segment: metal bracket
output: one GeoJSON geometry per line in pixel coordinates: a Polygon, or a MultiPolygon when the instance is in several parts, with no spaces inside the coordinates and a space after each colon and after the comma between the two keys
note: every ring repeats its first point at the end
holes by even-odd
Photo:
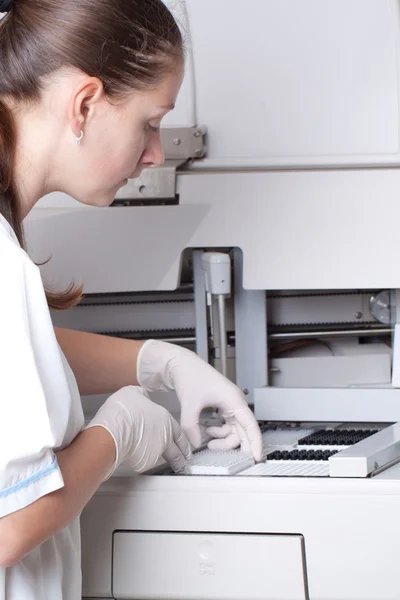
{"type": "Polygon", "coordinates": [[[156,204],[162,203],[167,204],[176,203],[176,177],[177,169],[183,165],[188,159],[205,157],[206,147],[204,142],[206,127],[184,128],[162,128],[161,133],[161,139],[166,160],[161,167],[144,169],[139,178],[129,180],[127,185],[118,191],[113,206],[121,205],[156,204]]]}
{"type": "Polygon", "coordinates": [[[177,159],[182,158],[186,159],[195,158],[201,158],[205,156],[206,152],[205,138],[207,131],[206,126],[199,127],[161,128],[161,139],[166,159],[177,159]]]}
{"type": "Polygon", "coordinates": [[[126,185],[117,192],[115,205],[121,204],[125,204],[129,205],[130,201],[137,201],[146,204],[153,200],[168,200],[175,199],[176,195],[176,172],[179,167],[187,161],[183,159],[178,160],[167,160],[161,167],[144,169],[139,178],[128,180],[128,184],[126,185]]]}

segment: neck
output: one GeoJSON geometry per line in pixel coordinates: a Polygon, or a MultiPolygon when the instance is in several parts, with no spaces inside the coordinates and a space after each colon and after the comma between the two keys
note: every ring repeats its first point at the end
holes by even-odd
{"type": "Polygon", "coordinates": [[[14,166],[14,177],[19,203],[19,211],[23,220],[39,199],[54,189],[49,176],[52,158],[49,145],[49,133],[43,126],[43,121],[33,111],[21,111],[15,112],[17,138],[16,143],[16,150],[14,166]]]}

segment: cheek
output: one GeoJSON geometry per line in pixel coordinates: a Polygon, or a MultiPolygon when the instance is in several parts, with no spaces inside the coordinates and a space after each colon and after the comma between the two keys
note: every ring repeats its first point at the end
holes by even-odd
{"type": "Polygon", "coordinates": [[[113,150],[111,150],[113,157],[112,161],[113,161],[115,169],[125,177],[131,174],[135,169],[143,153],[145,145],[145,135],[144,134],[127,135],[126,131],[121,134],[118,140],[116,140],[113,150]]]}
{"type": "Polygon", "coordinates": [[[128,136],[126,132],[121,132],[119,136],[115,136],[113,140],[108,140],[106,145],[99,144],[97,147],[93,156],[94,170],[97,171],[99,179],[103,182],[108,181],[111,185],[131,176],[136,169],[143,153],[145,144],[144,135],[128,136]]]}

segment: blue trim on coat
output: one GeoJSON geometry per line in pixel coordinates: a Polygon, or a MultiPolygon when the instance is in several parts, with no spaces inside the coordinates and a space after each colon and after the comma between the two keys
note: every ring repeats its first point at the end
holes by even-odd
{"type": "Polygon", "coordinates": [[[34,483],[40,479],[48,475],[54,471],[58,469],[58,464],[56,455],[54,455],[54,458],[51,464],[43,469],[34,474],[20,482],[14,485],[4,489],[0,491],[0,499],[10,495],[17,492],[22,489],[34,483]]]}

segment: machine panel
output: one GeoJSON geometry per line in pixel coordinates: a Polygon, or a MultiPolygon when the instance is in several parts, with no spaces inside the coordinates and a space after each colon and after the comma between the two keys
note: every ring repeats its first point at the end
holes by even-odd
{"type": "Polygon", "coordinates": [[[303,538],[299,535],[266,535],[166,532],[131,532],[114,533],[113,572],[113,596],[119,600],[166,600],[172,598],[176,600],[244,600],[307,600],[308,596],[304,575],[305,571],[303,538]]]}

